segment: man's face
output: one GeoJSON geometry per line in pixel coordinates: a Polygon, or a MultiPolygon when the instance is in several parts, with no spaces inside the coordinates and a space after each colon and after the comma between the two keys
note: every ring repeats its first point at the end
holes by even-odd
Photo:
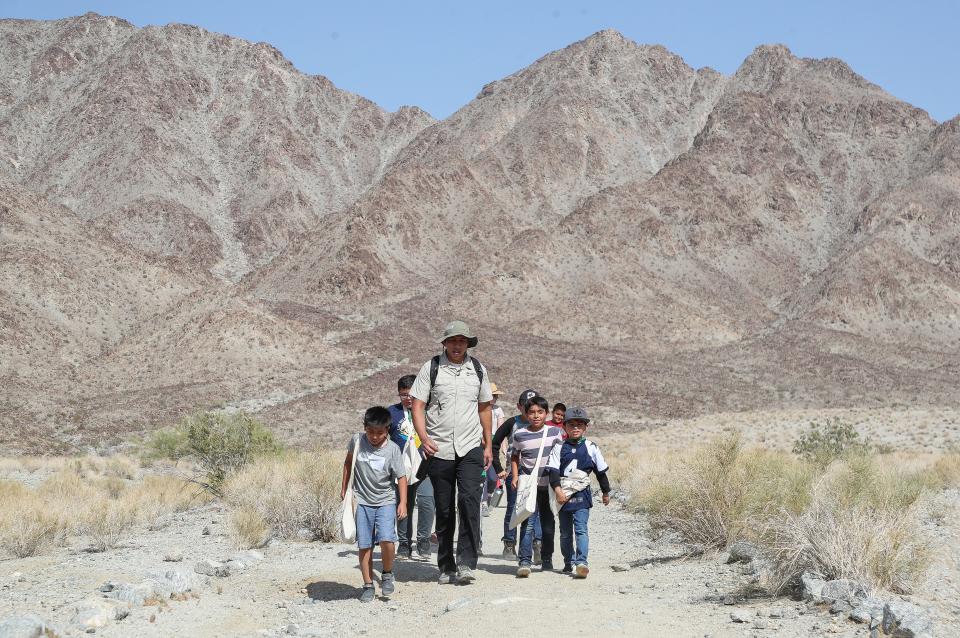
{"type": "Polygon", "coordinates": [[[412,409],[412,397],[410,393],[411,388],[405,388],[399,390],[398,394],[401,403],[404,409],[412,409]]]}
{"type": "Polygon", "coordinates": [[[545,422],[547,413],[545,409],[536,404],[530,404],[526,412],[526,420],[532,428],[537,429],[545,422]]]}
{"type": "Polygon", "coordinates": [[[557,409],[555,408],[552,413],[552,419],[555,424],[562,424],[564,419],[565,414],[565,410],[561,409],[557,409]]]}
{"type": "Polygon", "coordinates": [[[447,357],[454,363],[461,363],[465,358],[468,348],[468,341],[467,337],[457,335],[447,338],[443,342],[447,357]]]}

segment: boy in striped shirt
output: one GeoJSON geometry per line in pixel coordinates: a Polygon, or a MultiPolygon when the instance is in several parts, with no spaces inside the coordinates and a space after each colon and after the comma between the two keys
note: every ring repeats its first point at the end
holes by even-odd
{"type": "Polygon", "coordinates": [[[535,396],[527,401],[524,407],[526,426],[517,429],[512,437],[511,448],[512,483],[515,490],[521,475],[530,475],[539,458],[537,497],[537,511],[529,518],[523,521],[520,527],[520,541],[517,576],[523,578],[530,575],[533,556],[534,526],[531,517],[538,517],[542,531],[541,555],[542,559],[541,571],[553,571],[552,557],[554,547],[555,521],[549,502],[548,484],[546,468],[550,453],[554,446],[563,441],[563,429],[553,426],[545,426],[549,405],[543,397],[535,396]]]}

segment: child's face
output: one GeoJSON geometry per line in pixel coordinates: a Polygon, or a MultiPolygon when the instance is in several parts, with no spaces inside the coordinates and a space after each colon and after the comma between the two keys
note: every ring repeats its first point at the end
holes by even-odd
{"type": "Polygon", "coordinates": [[[546,419],[547,410],[536,404],[530,404],[525,414],[526,419],[530,426],[535,429],[543,425],[546,419]]]}
{"type": "Polygon", "coordinates": [[[365,426],[364,430],[367,439],[370,444],[375,447],[381,447],[388,437],[388,427],[365,426]]]}
{"type": "Polygon", "coordinates": [[[401,403],[404,408],[408,410],[412,408],[412,397],[410,393],[411,388],[407,388],[399,390],[398,394],[401,403]]]}
{"type": "Polygon", "coordinates": [[[552,413],[552,418],[554,423],[558,424],[563,423],[564,418],[565,414],[565,410],[561,409],[557,409],[555,408],[552,413]]]}
{"type": "Polygon", "coordinates": [[[578,419],[574,419],[564,422],[563,426],[568,438],[571,439],[579,439],[584,435],[587,428],[587,423],[578,419]]]}

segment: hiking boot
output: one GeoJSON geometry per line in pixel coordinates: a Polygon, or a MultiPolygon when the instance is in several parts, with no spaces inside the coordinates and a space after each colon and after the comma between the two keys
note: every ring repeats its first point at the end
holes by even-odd
{"type": "Polygon", "coordinates": [[[442,572],[438,579],[438,584],[442,585],[451,584],[456,584],[457,576],[456,572],[442,572]]]}
{"type": "Polygon", "coordinates": [[[393,573],[389,572],[384,572],[381,577],[381,596],[389,596],[395,592],[395,579],[393,573]]]}
{"type": "Polygon", "coordinates": [[[456,575],[457,583],[463,585],[473,583],[476,579],[472,569],[466,566],[459,566],[456,575]]]}
{"type": "Polygon", "coordinates": [[[504,542],[504,546],[502,556],[505,559],[517,559],[516,548],[515,543],[511,542],[504,542]]]}
{"type": "Polygon", "coordinates": [[[399,559],[409,559],[411,556],[411,546],[407,543],[402,543],[398,545],[396,556],[399,559]]]}
{"type": "Polygon", "coordinates": [[[533,548],[533,565],[540,565],[542,561],[541,557],[542,541],[538,540],[534,540],[532,544],[533,548]]]}
{"type": "Polygon", "coordinates": [[[552,561],[543,561],[541,565],[541,571],[553,571],[554,569],[554,565],[553,567],[552,561]]]}
{"type": "Polygon", "coordinates": [[[359,598],[360,602],[364,602],[365,603],[374,601],[375,597],[375,589],[373,583],[364,585],[361,594],[359,598]]]}
{"type": "Polygon", "coordinates": [[[515,575],[519,578],[528,578],[531,572],[531,568],[529,564],[524,563],[520,564],[515,575]]]}
{"type": "Polygon", "coordinates": [[[565,563],[562,569],[562,573],[571,573],[573,572],[573,568],[571,564],[569,563],[565,563]]]}
{"type": "Polygon", "coordinates": [[[583,579],[588,577],[589,571],[589,567],[584,563],[576,565],[575,569],[574,578],[583,579]]]}

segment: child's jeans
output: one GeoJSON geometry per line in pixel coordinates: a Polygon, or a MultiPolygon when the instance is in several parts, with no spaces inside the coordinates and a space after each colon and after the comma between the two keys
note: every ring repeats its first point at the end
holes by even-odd
{"type": "Polygon", "coordinates": [[[571,511],[565,511],[561,510],[558,514],[560,531],[560,545],[565,565],[587,564],[589,544],[588,533],[589,508],[584,508],[571,511]]]}
{"type": "Polygon", "coordinates": [[[370,506],[362,504],[358,504],[356,515],[357,539],[359,549],[367,549],[383,542],[391,542],[396,543],[397,539],[396,528],[396,517],[397,503],[391,503],[379,506],[370,506]]]}
{"type": "Polygon", "coordinates": [[[520,546],[518,552],[518,564],[532,565],[533,551],[533,542],[536,535],[536,529],[538,522],[542,532],[541,556],[543,564],[552,564],[552,558],[554,549],[555,521],[549,502],[548,488],[540,485],[537,489],[537,510],[520,525],[520,546]]]}
{"type": "MultiPolygon", "coordinates": [[[[506,511],[504,517],[504,534],[501,540],[505,543],[515,544],[517,531],[516,528],[510,528],[509,524],[515,507],[517,491],[512,485],[511,475],[504,478],[505,487],[507,498],[506,511]]],[[[542,540],[542,531],[540,521],[536,515],[530,517],[533,521],[534,531],[534,538],[537,540],[542,540]]]]}

